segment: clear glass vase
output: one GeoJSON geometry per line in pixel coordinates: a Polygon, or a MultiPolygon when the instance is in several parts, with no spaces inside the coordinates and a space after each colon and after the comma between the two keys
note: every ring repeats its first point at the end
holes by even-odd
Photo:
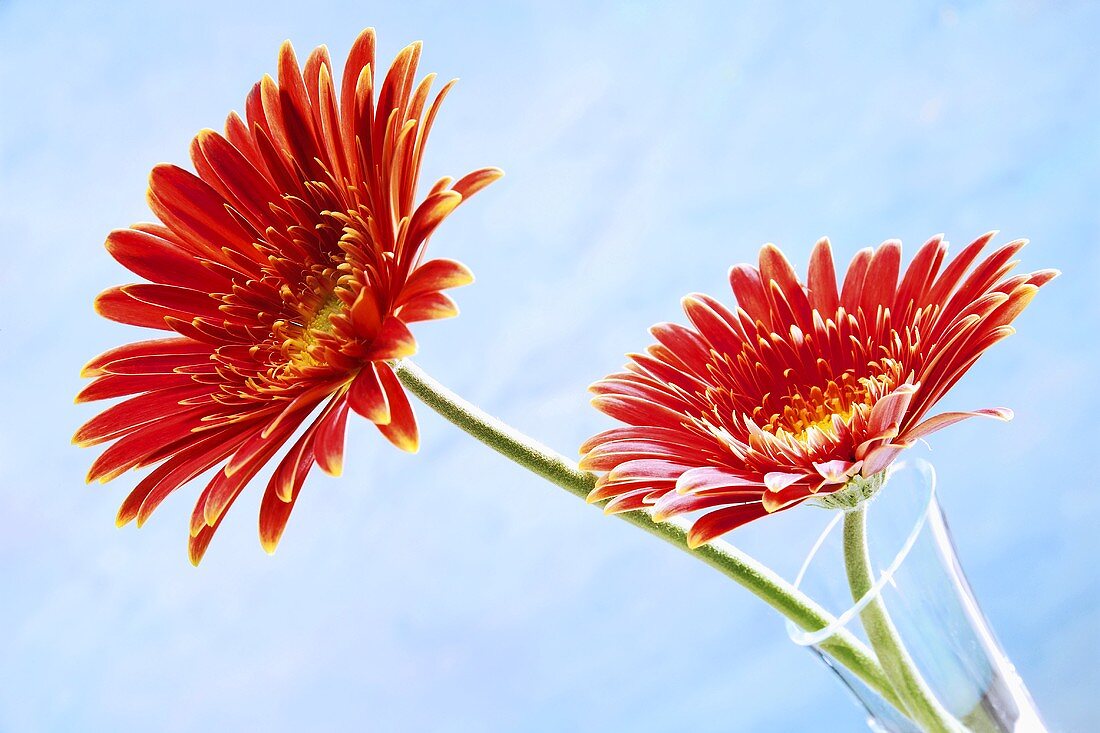
{"type": "Polygon", "coordinates": [[[807,646],[830,667],[866,710],[870,729],[890,733],[919,733],[922,729],[820,650],[820,643],[843,627],[866,642],[867,636],[860,621],[861,612],[875,599],[881,600],[920,676],[943,709],[958,722],[958,731],[1027,733],[1046,730],[1030,695],[994,636],[961,569],[948,527],[936,498],[936,475],[930,463],[916,459],[896,463],[889,471],[886,483],[867,504],[867,541],[875,582],[867,594],[854,603],[846,579],[842,534],[843,512],[837,510],[803,563],[795,584],[836,616],[834,625],[810,634],[788,623],[788,634],[796,644],[807,646]]]}

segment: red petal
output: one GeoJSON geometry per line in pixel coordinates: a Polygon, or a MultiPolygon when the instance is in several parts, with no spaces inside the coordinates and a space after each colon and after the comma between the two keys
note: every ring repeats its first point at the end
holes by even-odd
{"type": "MultiPolygon", "coordinates": [[[[280,446],[309,414],[314,405],[308,402],[299,403],[293,402],[280,404],[288,405],[265,425],[254,431],[235,452],[224,468],[226,476],[231,477],[252,465],[264,454],[270,454],[273,443],[280,446]]],[[[271,416],[273,410],[268,410],[267,414],[271,416]]]]}
{"type": "Polygon", "coordinates": [[[761,321],[769,328],[772,321],[768,299],[760,274],[754,267],[746,264],[733,266],[728,274],[731,286],[738,304],[754,321],[761,321]]]}
{"type": "Polygon", "coordinates": [[[682,364],[685,369],[697,373],[706,373],[706,364],[709,359],[711,347],[701,336],[690,329],[678,324],[668,323],[659,323],[650,328],[651,333],[661,345],[668,349],[672,356],[671,360],[651,349],[651,353],[676,366],[682,364]]]}
{"type": "Polygon", "coordinates": [[[417,207],[408,225],[408,232],[406,236],[406,242],[415,245],[431,236],[435,229],[462,201],[462,195],[454,191],[443,191],[429,196],[417,207]]]}
{"type": "Polygon", "coordinates": [[[774,282],[790,307],[794,317],[785,323],[797,323],[804,329],[809,329],[812,320],[810,304],[803,287],[790,263],[780,250],[773,244],[766,244],[761,250],[759,258],[761,280],[767,289],[774,282]]]}
{"type": "Polygon", "coordinates": [[[121,287],[113,287],[99,294],[94,301],[94,308],[99,315],[111,320],[136,326],[166,330],[171,330],[164,320],[167,315],[190,320],[187,314],[166,310],[137,300],[126,294],[121,287]]]}
{"type": "MultiPolygon", "coordinates": [[[[374,29],[368,28],[359,34],[353,44],[344,67],[341,87],[340,104],[344,127],[349,131],[357,131],[354,114],[356,107],[355,101],[357,84],[361,73],[370,64],[373,76],[376,44],[374,29]]],[[[356,158],[355,143],[350,133],[347,138],[349,159],[356,158]]],[[[363,139],[363,143],[367,145],[370,141],[363,139]]]]}
{"type": "Polygon", "coordinates": [[[152,282],[198,289],[208,292],[226,289],[229,283],[213,271],[203,266],[194,254],[166,240],[148,233],[131,229],[112,231],[106,241],[105,245],[110,254],[121,264],[132,272],[152,282]]]}
{"type": "Polygon", "coordinates": [[[887,240],[876,250],[870,261],[864,281],[860,301],[860,305],[868,316],[873,317],[878,307],[888,308],[894,306],[901,255],[901,243],[897,240],[887,240]]]}
{"type": "Polygon", "coordinates": [[[342,473],[342,467],[348,409],[348,402],[345,396],[337,394],[334,398],[333,407],[321,418],[314,443],[314,449],[318,466],[329,475],[338,476],[342,473]]]}
{"type": "Polygon", "coordinates": [[[209,345],[196,342],[190,339],[170,337],[129,343],[111,349],[90,360],[81,371],[81,377],[99,376],[108,372],[103,367],[113,362],[138,356],[174,354],[203,353],[211,353],[209,345]]]}
{"type": "Polygon", "coordinates": [[[740,352],[744,342],[742,335],[722,313],[715,310],[713,302],[704,295],[700,294],[693,294],[682,299],[681,303],[685,313],[695,327],[720,353],[735,354],[740,352]]]}
{"type": "Polygon", "coordinates": [[[219,308],[223,301],[209,293],[191,289],[166,285],[147,284],[122,285],[122,291],[135,300],[165,309],[169,315],[181,314],[185,317],[207,317],[217,320],[225,319],[225,315],[219,308]]]}
{"type": "Polygon", "coordinates": [[[838,459],[825,462],[814,462],[813,466],[824,480],[826,484],[840,484],[844,483],[858,472],[862,464],[859,462],[853,462],[838,459]]]}
{"type": "Polygon", "coordinates": [[[422,294],[465,285],[473,283],[473,275],[467,267],[459,262],[447,259],[436,259],[427,261],[418,267],[409,277],[398,299],[397,304],[402,305],[422,294]]]}
{"type": "Polygon", "coordinates": [[[604,474],[597,482],[594,488],[586,497],[587,503],[595,503],[639,489],[645,488],[650,494],[661,495],[674,490],[674,481],[668,480],[646,478],[633,480],[611,481],[604,474]]]}
{"type": "Polygon", "coordinates": [[[279,414],[263,429],[266,435],[278,430],[284,420],[293,419],[301,410],[312,411],[320,402],[332,393],[336,386],[328,383],[319,383],[305,390],[287,404],[279,414]]]}
{"type": "Polygon", "coordinates": [[[971,417],[988,417],[1008,422],[1013,416],[1012,410],[1005,408],[991,408],[961,412],[947,412],[936,415],[922,422],[907,432],[899,438],[899,442],[904,441],[905,445],[910,445],[917,440],[939,430],[971,417]]]}
{"type": "Polygon", "coordinates": [[[348,391],[348,402],[351,408],[365,418],[376,424],[388,424],[391,420],[389,404],[375,365],[371,363],[364,366],[352,381],[348,391]]]}
{"type": "Polygon", "coordinates": [[[185,368],[211,364],[211,355],[207,353],[201,353],[159,354],[153,354],[120,359],[105,364],[102,368],[104,374],[133,376],[142,375],[169,375],[179,373],[185,368]]]}
{"type": "Polygon", "coordinates": [[[136,518],[138,527],[142,527],[157,506],[178,487],[200,475],[231,455],[238,443],[239,430],[233,427],[218,431],[212,431],[194,444],[181,450],[159,466],[139,483],[122,504],[116,517],[116,525],[121,526],[136,518]]]}
{"type": "Polygon", "coordinates": [[[492,167],[477,170],[470,173],[458,180],[451,188],[462,196],[464,201],[493,182],[503,177],[504,172],[498,168],[492,167]]]}
{"type": "Polygon", "coordinates": [[[377,370],[389,404],[391,421],[387,424],[376,426],[391,443],[400,449],[415,454],[419,448],[419,436],[414,414],[410,404],[402,386],[390,367],[385,364],[377,364],[377,370]]]}
{"type": "Polygon", "coordinates": [[[199,252],[215,261],[224,261],[223,247],[229,247],[257,261],[261,258],[244,231],[225,209],[226,201],[208,184],[193,174],[177,166],[162,164],[154,167],[150,175],[149,204],[158,217],[199,252]]]}
{"type": "Polygon", "coordinates": [[[763,507],[769,514],[789,507],[802,501],[820,489],[821,483],[810,484],[797,484],[789,486],[777,492],[765,491],[760,499],[763,507]]]}
{"type": "Polygon", "coordinates": [[[664,444],[645,441],[622,440],[605,443],[588,452],[579,462],[579,467],[584,470],[597,471],[605,471],[610,470],[622,463],[633,460],[648,458],[676,458],[681,456],[683,451],[677,447],[664,444]]]}
{"type": "Polygon", "coordinates": [[[660,522],[678,515],[718,506],[741,505],[747,502],[759,503],[762,493],[760,489],[740,489],[720,493],[701,495],[670,492],[658,499],[651,514],[654,521],[660,522]]]}
{"type": "Polygon", "coordinates": [[[974,269],[944,307],[943,311],[944,317],[952,317],[960,312],[990,289],[995,287],[996,282],[1006,275],[1014,268],[1016,263],[1012,259],[1021,248],[1027,244],[1027,240],[1020,239],[1004,245],[986,258],[974,269]]]}
{"type": "Polygon", "coordinates": [[[245,214],[253,224],[260,224],[269,220],[271,215],[268,203],[279,201],[279,194],[272,185],[269,179],[260,172],[251,161],[227,140],[212,130],[204,130],[196,137],[196,141],[207,162],[224,185],[232,194],[245,214]]]}
{"type": "Polygon", "coordinates": [[[789,472],[776,471],[763,474],[763,480],[768,492],[777,493],[798,482],[804,480],[809,477],[809,474],[804,472],[799,473],[789,472]]]}
{"type": "Polygon", "coordinates": [[[193,383],[192,378],[188,375],[176,374],[168,375],[162,374],[133,376],[108,374],[97,378],[82,389],[75,398],[76,404],[112,398],[146,392],[157,389],[165,389],[178,387],[193,383]]]}
{"type": "Polygon", "coordinates": [[[616,514],[648,508],[649,505],[646,500],[651,492],[647,487],[620,494],[611,499],[604,507],[605,514],[616,514]]]}
{"type": "Polygon", "coordinates": [[[189,536],[188,547],[189,559],[194,566],[198,566],[203,558],[216,531],[225,517],[228,510],[235,501],[247,480],[236,487],[235,491],[229,495],[228,499],[221,508],[220,513],[212,525],[202,525],[197,532],[189,536]]]}
{"type": "Polygon", "coordinates": [[[86,478],[89,483],[96,480],[105,483],[132,468],[154,461],[168,447],[190,441],[192,437],[191,428],[201,426],[201,418],[210,413],[209,409],[196,407],[179,410],[142,426],[112,443],[92,464],[86,478]]]}
{"type": "Polygon", "coordinates": [[[905,445],[899,445],[891,443],[885,443],[869,451],[862,462],[861,471],[862,476],[871,476],[887,468],[901,452],[905,449],[905,445]]]}
{"type": "Polygon", "coordinates": [[[1009,324],[1019,316],[1038,292],[1038,286],[1031,283],[1025,283],[1012,291],[1007,298],[985,321],[983,325],[988,328],[994,328],[1009,324]]]}
{"type": "Polygon", "coordinates": [[[377,361],[399,359],[407,357],[416,353],[417,348],[415,339],[409,329],[399,318],[392,316],[387,316],[383,321],[379,331],[363,356],[366,360],[377,361]]]}
{"type": "Polygon", "coordinates": [[[1032,273],[1028,281],[1031,284],[1040,287],[1061,275],[1060,271],[1056,269],[1046,269],[1044,270],[1039,270],[1032,273]]]}
{"type": "Polygon", "coordinates": [[[313,443],[315,433],[311,430],[302,436],[283,459],[270,480],[261,503],[259,515],[259,532],[261,544],[269,555],[274,552],[282,536],[305,479],[314,462],[313,443]]]}
{"type": "Polygon", "coordinates": [[[754,487],[757,492],[763,491],[763,487],[759,478],[753,478],[745,472],[740,472],[729,469],[716,467],[698,467],[685,471],[676,481],[676,491],[682,494],[725,487],[754,487]]]}
{"type": "Polygon", "coordinates": [[[338,100],[331,72],[333,68],[329,62],[324,62],[318,72],[319,103],[317,108],[319,112],[319,129],[330,158],[334,177],[340,180],[352,177],[346,149],[344,145],[344,138],[354,136],[341,134],[340,115],[338,108],[338,100]]]}
{"type": "Polygon", "coordinates": [[[682,462],[662,459],[638,459],[621,463],[609,472],[608,476],[610,481],[615,481],[635,479],[669,479],[674,480],[693,466],[682,462]]]}
{"type": "Polygon", "coordinates": [[[262,440],[260,450],[250,451],[248,463],[231,474],[224,470],[217,472],[197,501],[191,520],[191,536],[196,537],[208,529],[215,529],[234,500],[248,483],[284,444],[297,427],[297,423],[292,421],[284,421],[280,428],[265,439],[260,439],[261,430],[254,431],[238,451],[245,449],[256,440],[262,440]]]}
{"type": "Polygon", "coordinates": [[[764,516],[768,513],[760,502],[753,502],[712,511],[696,520],[688,534],[688,546],[693,549],[710,541],[748,522],[764,516]]]}
{"type": "Polygon", "coordinates": [[[976,240],[963,249],[948,265],[944,271],[934,283],[930,294],[927,300],[934,304],[942,304],[946,302],[948,297],[958,284],[964,274],[985,246],[995,236],[997,232],[989,232],[976,240]]]}
{"type": "Polygon", "coordinates": [[[911,402],[918,389],[918,385],[910,384],[903,384],[877,401],[873,407],[868,418],[866,439],[873,439],[886,433],[902,423],[911,402]]]}
{"type": "Polygon", "coordinates": [[[413,298],[396,310],[396,315],[403,321],[407,323],[455,317],[459,311],[453,300],[445,294],[438,292],[429,292],[413,298]]]}
{"type": "Polygon", "coordinates": [[[811,255],[808,271],[807,283],[809,290],[809,297],[812,304],[824,317],[829,318],[835,313],[839,305],[839,298],[835,270],[829,238],[822,238],[817,242],[811,255]]]}
{"type": "Polygon", "coordinates": [[[227,117],[225,129],[225,135],[230,143],[250,159],[255,160],[260,156],[255,146],[255,142],[249,132],[249,128],[237,112],[231,111],[227,117]]]}
{"type": "Polygon", "coordinates": [[[591,403],[596,409],[613,418],[632,425],[672,428],[678,427],[685,421],[685,416],[675,411],[647,400],[627,395],[601,395],[592,399],[591,403]]]}
{"type": "Polygon", "coordinates": [[[918,251],[907,268],[896,295],[894,307],[902,316],[907,306],[911,303],[918,307],[924,305],[926,301],[925,295],[941,263],[947,248],[942,235],[938,235],[928,240],[918,251]]]}
{"type": "Polygon", "coordinates": [[[616,440],[646,440],[692,447],[701,446],[697,438],[682,430],[666,428],[645,426],[629,426],[610,429],[588,439],[579,449],[580,454],[587,453],[599,445],[616,440]]]}
{"type": "Polygon", "coordinates": [[[302,70],[296,59],[292,45],[289,41],[284,41],[280,49],[278,63],[278,81],[284,121],[292,135],[297,155],[301,157],[305,168],[317,165],[313,159],[322,155],[317,147],[310,101],[303,79],[302,70]]]}
{"type": "Polygon", "coordinates": [[[357,296],[350,310],[351,321],[357,331],[364,339],[372,339],[377,335],[382,323],[382,317],[372,288],[364,287],[357,296]]]}
{"type": "Polygon", "coordinates": [[[180,407],[180,401],[208,390],[202,385],[191,384],[171,389],[161,390],[139,395],[112,406],[87,422],[78,429],[72,440],[74,444],[82,446],[91,446],[113,439],[130,432],[142,425],[162,418],[171,414],[180,407]]]}
{"type": "Polygon", "coordinates": [[[873,250],[868,247],[857,252],[849,266],[841,290],[840,301],[842,306],[850,313],[856,313],[861,302],[862,292],[867,271],[873,255],[873,250]]]}

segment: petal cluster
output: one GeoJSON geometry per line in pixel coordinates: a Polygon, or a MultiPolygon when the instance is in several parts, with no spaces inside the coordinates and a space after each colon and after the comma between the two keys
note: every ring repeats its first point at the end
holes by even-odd
{"type": "Polygon", "coordinates": [[[425,246],[438,225],[462,202],[503,174],[495,168],[480,169],[458,180],[442,178],[420,199],[416,187],[428,135],[450,83],[432,97],[433,74],[416,81],[420,43],[402,49],[383,78],[376,79],[374,31],[367,29],[356,40],[338,81],[326,48],[316,48],[301,68],[288,41],[279,52],[277,81],[266,75],[248,94],[244,117],[230,113],[223,134],[204,129],[189,148],[195,174],[175,165],[161,164],[152,170],[147,200],[158,221],[112,232],[105,245],[115,260],[146,281],[109,289],[96,298],[95,309],[107,319],[164,332],[162,336],[117,347],[88,362],[82,374],[94,378],[77,397],[78,402],[126,397],[82,426],[73,438],[80,445],[110,444],[91,466],[87,479],[105,482],[133,468],[158,464],[127,497],[117,514],[119,526],[136,519],[139,526],[172,491],[218,466],[195,505],[190,528],[190,557],[197,565],[226,512],[248,482],[282,451],[267,486],[260,510],[260,540],[269,552],[275,547],[312,465],[336,476],[341,470],[346,420],[352,410],[371,421],[388,440],[405,451],[418,450],[417,428],[410,404],[389,363],[415,353],[416,343],[407,324],[457,315],[456,305],[443,291],[473,281],[468,268],[453,260],[425,258],[425,246]]]}
{"type": "Polygon", "coordinates": [[[839,283],[828,240],[822,238],[813,250],[805,283],[775,245],[764,246],[758,264],[732,267],[729,278],[738,305],[733,311],[708,295],[692,294],[682,301],[690,325],[660,324],[650,330],[658,343],[630,357],[626,368],[592,386],[596,408],[626,425],[595,435],[581,447],[583,468],[603,473],[588,500],[606,502],[607,512],[649,509],[657,520],[697,512],[688,540],[695,547],[750,521],[844,487],[852,477],[876,475],[916,440],[965,418],[981,415],[1008,420],[1012,412],[1003,408],[927,414],[989,347],[1014,332],[1011,324],[1043,285],[1058,274],[1052,270],[1013,275],[1014,258],[1026,241],[1013,241],[981,258],[994,234],[981,237],[947,261],[947,243],[938,235],[923,245],[903,271],[901,245],[895,240],[858,252],[839,283]]]}

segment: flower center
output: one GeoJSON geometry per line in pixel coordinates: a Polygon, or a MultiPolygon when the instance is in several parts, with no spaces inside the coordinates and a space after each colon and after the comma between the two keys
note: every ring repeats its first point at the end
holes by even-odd
{"type": "Polygon", "coordinates": [[[810,430],[817,430],[828,436],[835,436],[834,418],[839,418],[844,424],[850,420],[857,405],[869,403],[869,395],[866,383],[845,372],[839,379],[828,381],[824,388],[815,385],[804,391],[797,389],[782,399],[782,407],[761,427],[777,436],[788,435],[801,442],[806,442],[810,430]]]}
{"type": "Polygon", "coordinates": [[[771,410],[769,418],[760,427],[778,437],[788,436],[806,444],[812,431],[817,431],[827,438],[837,438],[838,423],[849,424],[855,412],[870,409],[880,397],[891,390],[900,380],[900,364],[887,358],[879,364],[881,371],[870,376],[857,376],[849,371],[827,381],[824,386],[815,385],[807,387],[792,386],[789,394],[781,398],[778,406],[769,408],[767,398],[754,417],[763,417],[771,410]]]}
{"type": "Polygon", "coordinates": [[[286,332],[283,348],[286,360],[286,366],[295,374],[311,368],[322,367],[326,365],[324,354],[326,346],[330,346],[334,329],[331,318],[342,312],[344,307],[343,303],[333,292],[321,301],[311,317],[301,319],[306,325],[295,325],[286,332]]]}
{"type": "Polygon", "coordinates": [[[344,306],[341,300],[334,294],[330,294],[322,303],[303,331],[303,340],[309,345],[316,342],[316,338],[311,331],[319,331],[325,334],[331,334],[333,330],[331,320],[332,316],[342,312],[344,306]]]}

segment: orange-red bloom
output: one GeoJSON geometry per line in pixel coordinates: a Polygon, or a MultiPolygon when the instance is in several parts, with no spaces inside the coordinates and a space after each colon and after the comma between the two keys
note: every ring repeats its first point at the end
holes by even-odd
{"type": "Polygon", "coordinates": [[[593,385],[595,407],[627,425],[596,435],[582,446],[582,467],[604,473],[588,500],[606,500],[609,513],[649,508],[657,520],[702,510],[688,536],[695,547],[754,519],[840,489],[855,476],[869,477],[885,469],[903,449],[932,432],[977,414],[1008,420],[1012,413],[1005,408],[943,413],[925,419],[925,415],[990,346],[1014,332],[1010,324],[1056,270],[1010,276],[1023,241],[1011,242],[974,265],[982,249],[994,236],[989,233],[968,246],[941,270],[948,246],[941,236],[929,240],[902,273],[900,242],[892,241],[858,252],[838,288],[829,242],[821,239],[811,255],[807,283],[801,283],[784,255],[771,244],[761,250],[759,268],[741,264],[731,269],[730,280],[739,307],[733,312],[706,294],[686,296],[682,304],[692,327],[662,323],[651,330],[658,342],[642,354],[632,354],[626,369],[593,385]]]}
{"type": "Polygon", "coordinates": [[[420,43],[401,50],[380,85],[375,83],[375,35],[368,29],[355,40],[337,89],[326,48],[315,49],[301,70],[289,42],[279,52],[278,82],[266,75],[247,95],[245,120],[231,112],[224,136],[206,129],[192,141],[191,156],[197,175],[173,165],[158,165],[151,173],[148,201],[159,222],[111,232],[105,246],[122,265],[150,282],[111,288],[96,298],[96,311],[114,321],[170,332],[165,337],[119,346],[92,360],[82,374],[96,378],[77,396],[79,402],[133,395],[80,427],[73,440],[82,446],[113,442],[92,466],[87,479],[105,482],[132,468],[160,464],[137,485],[118,511],[119,526],[136,518],[139,526],[170,492],[219,465],[197,502],[191,519],[190,558],[198,564],[225,513],[243,488],[304,427],[271,475],[260,509],[260,540],[269,552],[277,543],[312,464],[333,475],[340,473],[348,409],[370,420],[396,447],[415,452],[419,435],[409,401],[388,362],[412,354],[417,346],[406,324],[457,315],[455,304],[441,290],[470,283],[472,274],[457,261],[423,258],[428,237],[455,207],[502,174],[493,167],[438,181],[418,204],[416,190],[426,138],[450,82],[428,103],[434,73],[416,83],[420,43]]]}

